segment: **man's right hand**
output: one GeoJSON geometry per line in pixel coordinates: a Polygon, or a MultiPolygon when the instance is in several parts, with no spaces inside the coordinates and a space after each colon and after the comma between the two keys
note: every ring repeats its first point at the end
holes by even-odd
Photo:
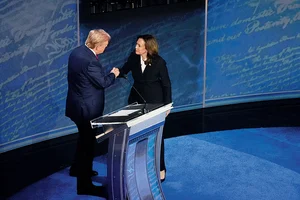
{"type": "Polygon", "coordinates": [[[114,67],[111,71],[111,73],[114,73],[115,77],[115,78],[119,76],[120,72],[119,69],[114,67]]]}

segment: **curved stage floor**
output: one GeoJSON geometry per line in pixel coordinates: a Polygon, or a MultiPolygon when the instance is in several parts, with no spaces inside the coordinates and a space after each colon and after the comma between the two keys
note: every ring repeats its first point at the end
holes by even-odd
{"type": "MultiPolygon", "coordinates": [[[[234,200],[251,200],[255,199],[272,200],[300,200],[300,127],[280,127],[278,128],[262,128],[242,129],[202,133],[170,138],[165,140],[167,173],[166,181],[162,184],[164,193],[167,200],[223,200],[227,199],[234,200]]],[[[45,199],[49,200],[102,199],[97,197],[76,195],[76,179],[68,176],[68,167],[43,179],[27,187],[18,193],[9,198],[10,200],[22,199],[41,200],[45,199]]],[[[99,185],[106,182],[106,156],[101,156],[94,159],[94,168],[99,172],[99,176],[93,178],[94,184],[99,185]]]]}

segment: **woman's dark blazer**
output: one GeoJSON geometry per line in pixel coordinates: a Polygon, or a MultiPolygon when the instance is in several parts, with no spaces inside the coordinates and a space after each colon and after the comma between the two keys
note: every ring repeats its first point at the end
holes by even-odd
{"type": "MultiPolygon", "coordinates": [[[[136,55],[134,51],[129,57],[127,61],[124,65],[120,70],[120,76],[129,73],[131,70],[134,81],[134,86],[145,100],[148,103],[160,103],[167,104],[172,102],[171,91],[171,84],[165,60],[157,54],[152,60],[152,63],[147,65],[143,73],[142,73],[140,61],[140,55],[136,55]]],[[[132,87],[128,100],[129,104],[136,102],[140,103],[144,103],[144,102],[132,87]]]]}

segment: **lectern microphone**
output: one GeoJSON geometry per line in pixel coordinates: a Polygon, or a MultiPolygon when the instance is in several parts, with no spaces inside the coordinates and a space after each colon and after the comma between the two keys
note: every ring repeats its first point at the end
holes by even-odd
{"type": "MultiPolygon", "coordinates": [[[[143,101],[144,105],[143,109],[142,110],[143,114],[147,113],[148,112],[146,108],[147,101],[146,103],[146,101],[136,88],[135,88],[133,84],[132,87],[143,101]]],[[[122,75],[118,77],[123,78],[127,80],[130,84],[131,86],[130,80],[129,82],[128,78],[126,74],[122,74],[122,75]]]]}

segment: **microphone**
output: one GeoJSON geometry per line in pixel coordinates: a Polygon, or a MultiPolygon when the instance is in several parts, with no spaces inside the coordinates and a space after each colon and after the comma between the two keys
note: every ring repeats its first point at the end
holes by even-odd
{"type": "MultiPolygon", "coordinates": [[[[148,112],[146,108],[146,105],[147,103],[145,99],[143,97],[134,86],[133,84],[132,87],[143,101],[144,105],[143,109],[142,110],[143,114],[149,113],[148,112]]],[[[131,85],[130,80],[129,82],[128,78],[126,74],[122,74],[122,75],[118,77],[123,78],[127,80],[130,85],[131,85]]]]}

